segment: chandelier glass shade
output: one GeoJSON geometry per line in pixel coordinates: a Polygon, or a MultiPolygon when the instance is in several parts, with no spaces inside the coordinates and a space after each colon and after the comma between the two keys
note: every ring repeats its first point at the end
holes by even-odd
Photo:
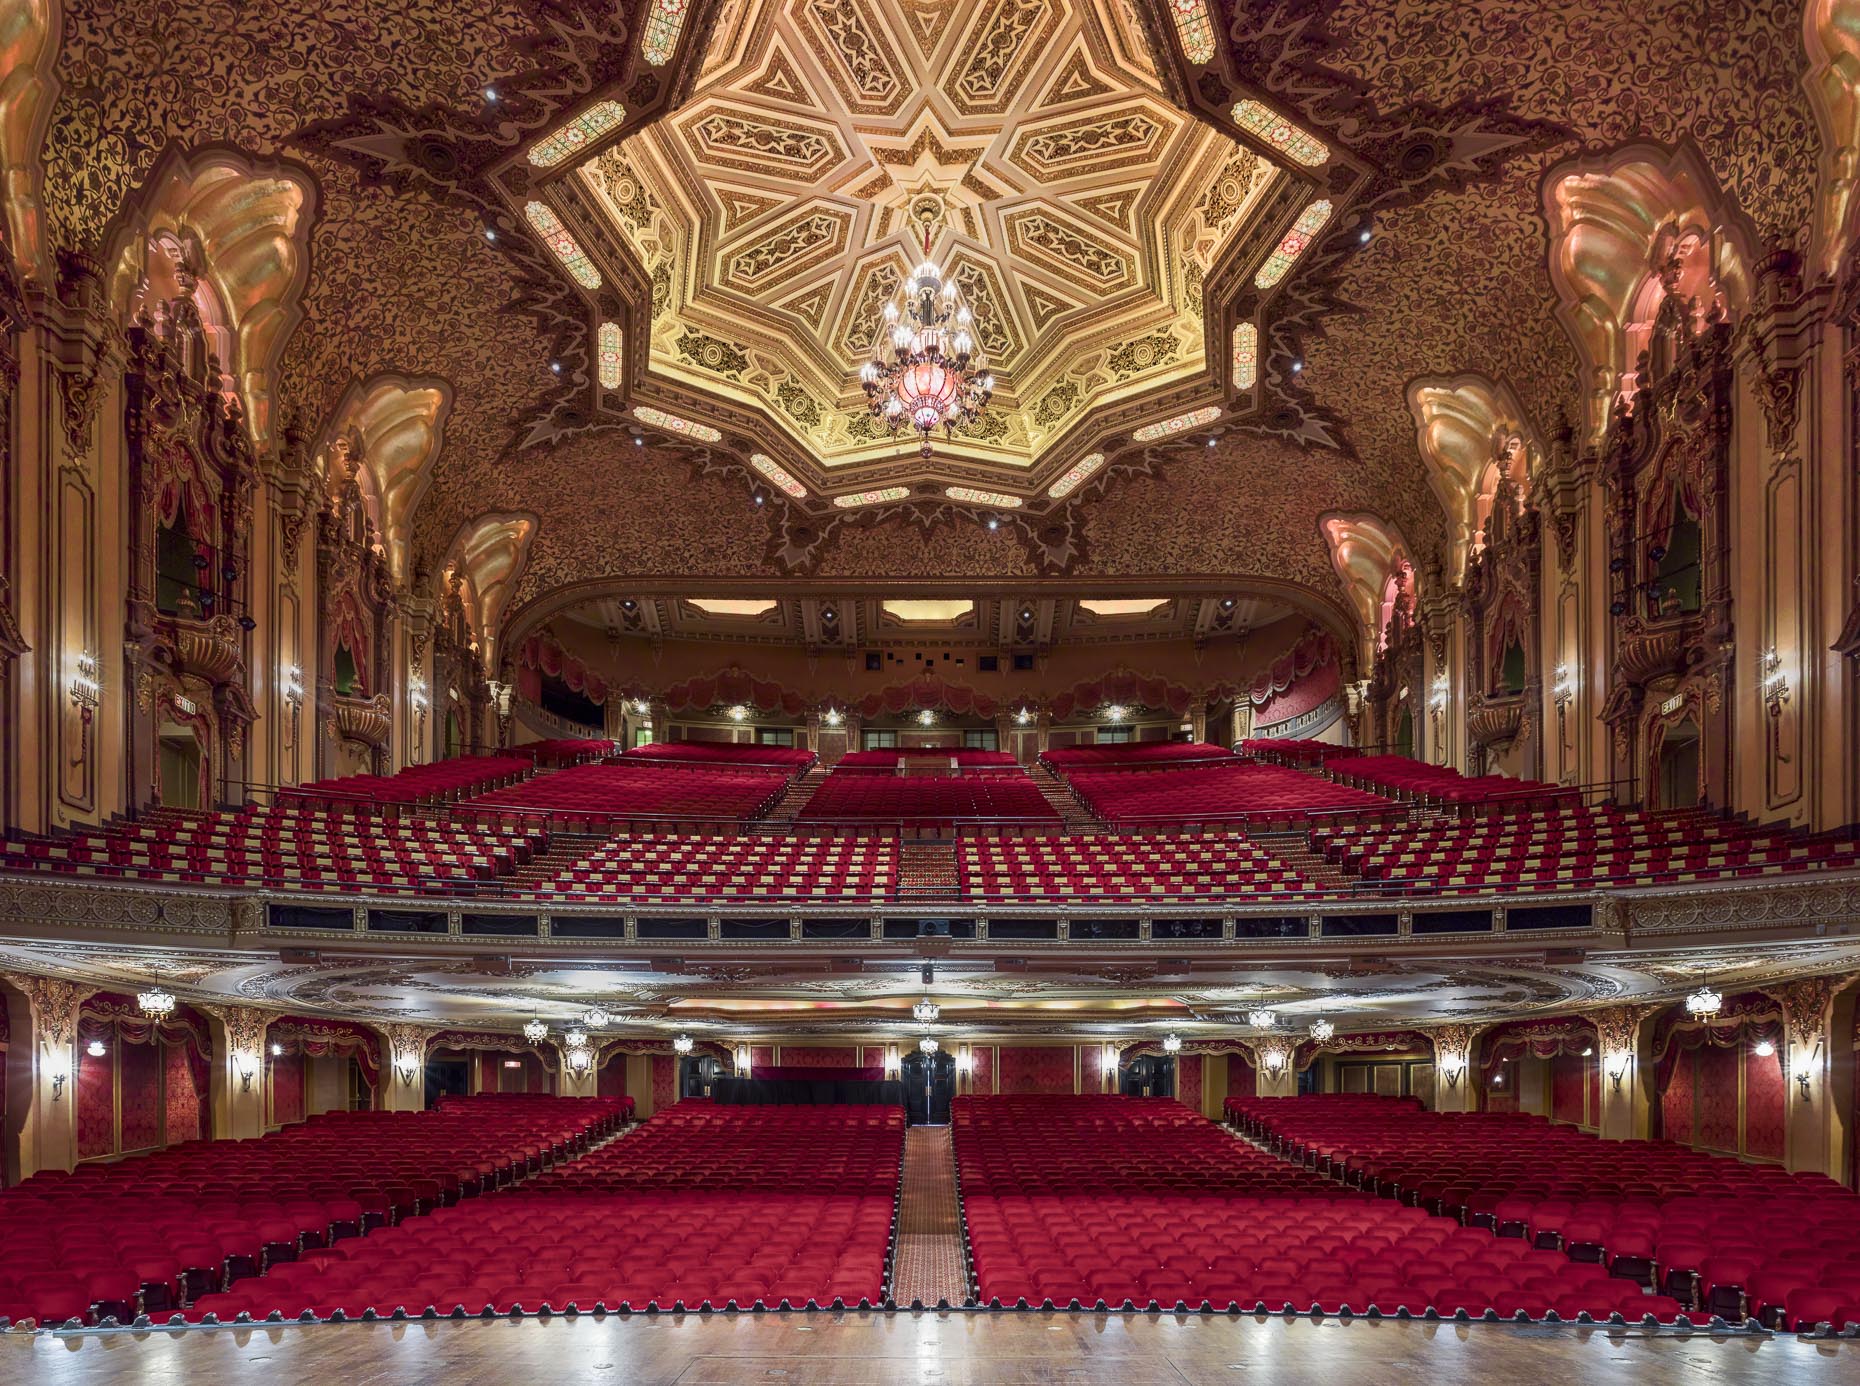
{"type": "Polygon", "coordinates": [[[167,1017],[176,1008],[176,999],[172,994],[158,988],[138,993],[137,1000],[139,1008],[143,1014],[159,1020],[167,1017]]]}
{"type": "Polygon", "coordinates": [[[611,1016],[603,1009],[597,1006],[588,1009],[584,1016],[584,1024],[588,1030],[598,1030],[607,1026],[611,1020],[611,1016]]]}
{"type": "Polygon", "coordinates": [[[673,1040],[673,1047],[676,1054],[685,1055],[691,1053],[694,1046],[692,1038],[686,1034],[679,1034],[673,1040]]]}
{"type": "Polygon", "coordinates": [[[1182,1046],[1181,1038],[1176,1033],[1167,1033],[1162,1040],[1162,1047],[1165,1053],[1172,1054],[1178,1053],[1182,1046]]]}
{"type": "Polygon", "coordinates": [[[538,1018],[526,1023],[523,1028],[523,1033],[527,1041],[533,1044],[539,1044],[548,1034],[548,1026],[538,1018]]]}
{"type": "Polygon", "coordinates": [[[1702,987],[1687,996],[1686,1007],[1688,1014],[1697,1017],[1707,1017],[1718,1014],[1722,1006],[1722,997],[1719,992],[1708,987],[1702,987]]]}
{"type": "Polygon", "coordinates": [[[940,1016],[940,1007],[934,1002],[926,998],[915,1003],[912,1009],[913,1016],[916,1021],[926,1025],[935,1022],[940,1016]]]}
{"type": "Polygon", "coordinates": [[[564,1037],[567,1047],[571,1049],[586,1049],[588,1037],[585,1031],[578,1028],[567,1030],[564,1037]]]}
{"type": "Polygon", "coordinates": [[[1311,1024],[1309,1033],[1311,1038],[1318,1043],[1323,1043],[1329,1041],[1335,1033],[1335,1026],[1330,1022],[1320,1019],[1311,1024]]]}
{"type": "Polygon", "coordinates": [[[924,1037],[919,1042],[919,1049],[926,1054],[935,1054],[940,1048],[939,1041],[932,1037],[924,1037]]]}
{"type": "Polygon", "coordinates": [[[901,285],[896,297],[886,304],[871,358],[860,370],[860,379],[872,414],[896,435],[908,427],[919,436],[921,456],[931,457],[934,434],[940,426],[947,435],[978,418],[992,397],[994,379],[986,370],[986,358],[972,334],[973,315],[959,286],[930,255],[930,226],[926,223],[923,233],[923,259],[901,285]]]}
{"type": "Polygon", "coordinates": [[[1275,1011],[1267,1008],[1254,1008],[1247,1013],[1248,1023],[1255,1028],[1262,1029],[1271,1029],[1276,1026],[1278,1017],[1275,1011]]]}

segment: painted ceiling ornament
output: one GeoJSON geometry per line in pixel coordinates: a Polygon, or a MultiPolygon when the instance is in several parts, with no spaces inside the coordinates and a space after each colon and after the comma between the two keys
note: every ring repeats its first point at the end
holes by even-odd
{"type": "Polygon", "coordinates": [[[886,425],[894,436],[907,427],[919,434],[921,457],[931,458],[935,431],[941,426],[946,437],[978,421],[993,395],[994,379],[973,329],[980,331],[960,285],[931,256],[931,219],[925,217],[922,232],[923,258],[884,308],[871,359],[859,372],[872,415],[886,425]]]}

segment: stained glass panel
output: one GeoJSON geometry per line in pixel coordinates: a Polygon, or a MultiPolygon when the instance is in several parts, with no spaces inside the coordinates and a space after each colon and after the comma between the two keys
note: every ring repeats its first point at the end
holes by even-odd
{"type": "Polygon", "coordinates": [[[544,203],[531,201],[525,207],[526,217],[576,281],[588,289],[597,289],[603,284],[599,272],[553,211],[544,203]]]}
{"type": "Polygon", "coordinates": [[[621,383],[623,359],[623,332],[617,324],[603,321],[598,330],[597,348],[598,352],[597,370],[599,382],[605,389],[618,389],[621,383]]]}
{"type": "Polygon", "coordinates": [[[1286,274],[1330,216],[1332,208],[1329,201],[1321,199],[1310,204],[1300,215],[1297,221],[1256,273],[1255,280],[1256,288],[1265,289],[1277,284],[1286,274]]]}
{"type": "Polygon", "coordinates": [[[716,428],[687,420],[647,406],[635,406],[631,412],[637,419],[647,425],[709,443],[721,441],[721,432],[716,428]]]}
{"type": "Polygon", "coordinates": [[[1054,499],[1063,498],[1099,469],[1105,461],[1105,455],[1100,452],[1094,452],[1082,458],[1049,488],[1048,495],[1054,499]]]}
{"type": "Polygon", "coordinates": [[[945,493],[949,498],[962,502],[1005,508],[1017,508],[1023,503],[1020,497],[1012,495],[960,486],[950,486],[945,493]]]}
{"type": "Polygon", "coordinates": [[[1323,143],[1297,125],[1285,119],[1263,103],[1250,99],[1239,102],[1232,110],[1233,119],[1243,129],[1259,138],[1299,164],[1314,166],[1323,164],[1329,157],[1328,149],[1323,143]]]}
{"type": "Polygon", "coordinates": [[[1220,417],[1222,410],[1219,406],[1210,405],[1170,419],[1140,428],[1132,434],[1134,440],[1140,442],[1152,441],[1201,426],[1212,422],[1220,417]]]}
{"type": "Polygon", "coordinates": [[[886,488],[855,493],[835,497],[833,502],[836,507],[849,508],[901,500],[907,498],[910,493],[907,487],[896,486],[886,488]]]}
{"type": "Polygon", "coordinates": [[[1211,63],[1215,53],[1214,35],[1204,0],[1169,0],[1169,6],[1183,52],[1190,62],[1200,65],[1211,63]]]}
{"type": "Polygon", "coordinates": [[[1236,326],[1233,333],[1231,362],[1233,383],[1240,389],[1251,389],[1257,380],[1258,366],[1258,330],[1252,322],[1242,322],[1236,326]]]}
{"type": "Polygon", "coordinates": [[[650,65],[661,66],[668,62],[676,48],[689,5],[689,0],[651,0],[642,38],[642,54],[650,65]]]}
{"type": "Polygon", "coordinates": [[[536,167],[552,167],[577,154],[598,138],[616,128],[625,120],[625,108],[615,101],[602,101],[580,113],[554,132],[530,147],[527,158],[536,167]]]}
{"type": "Polygon", "coordinates": [[[772,458],[763,453],[754,453],[750,458],[752,467],[785,493],[794,499],[803,499],[808,495],[807,490],[772,458]]]}

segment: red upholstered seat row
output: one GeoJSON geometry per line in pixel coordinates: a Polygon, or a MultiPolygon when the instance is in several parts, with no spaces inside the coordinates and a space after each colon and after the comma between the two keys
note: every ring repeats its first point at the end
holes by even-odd
{"type": "Polygon", "coordinates": [[[1270,894],[1276,898],[1296,899],[1320,896],[1325,890],[1253,842],[1237,834],[1175,836],[965,837],[959,845],[958,865],[964,893],[971,898],[991,900],[1094,899],[1223,899],[1270,894]]]}
{"type": "Polygon", "coordinates": [[[828,774],[796,817],[801,821],[952,823],[963,820],[992,819],[1059,823],[1058,814],[1024,770],[1016,768],[1008,770],[980,769],[942,777],[903,777],[881,771],[839,768],[828,774]]]}
{"type": "Polygon", "coordinates": [[[0,1316],[58,1322],[168,1310],[318,1248],[341,1247],[368,1229],[401,1223],[555,1163],[620,1125],[632,1100],[489,1097],[446,1100],[435,1112],[330,1112],[256,1140],[189,1143],[118,1162],[81,1164],[75,1173],[39,1173],[0,1194],[0,1316]]]}
{"type": "Polygon", "coordinates": [[[789,779],[782,768],[688,766],[624,760],[572,766],[475,799],[471,808],[487,810],[518,809],[547,811],[556,824],[572,832],[578,825],[598,829],[617,818],[742,821],[762,813],[779,798],[789,779]]]}
{"type": "Polygon", "coordinates": [[[463,756],[405,768],[391,776],[356,775],[309,782],[284,791],[287,795],[345,801],[362,800],[385,804],[408,804],[455,800],[517,782],[533,770],[534,759],[525,753],[487,756],[463,756]]]}
{"type": "Polygon", "coordinates": [[[883,900],[897,879],[898,849],[894,838],[646,834],[613,839],[529,892],[539,898],[580,901],[662,900],[681,901],[826,897],[838,900],[883,900]]]}
{"type": "Polygon", "coordinates": [[[1230,1119],[1306,1169],[1340,1175],[1347,1183],[1533,1247],[1546,1247],[1655,1287],[1701,1310],[1735,1320],[1753,1314],[1771,1326],[1813,1328],[1818,1321],[1860,1320],[1860,1197],[1824,1176],[1793,1173],[1665,1142],[1608,1141],[1538,1116],[1494,1113],[1441,1114],[1424,1111],[1414,1100],[1330,1094],[1289,1099],[1231,1097],[1225,1106],[1230,1119]]]}
{"type": "Polygon", "coordinates": [[[1401,755],[1353,756],[1327,766],[1332,777],[1342,783],[1369,787],[1396,797],[1460,804],[1577,802],[1576,791],[1542,781],[1516,779],[1500,775],[1468,777],[1449,767],[1430,764],[1401,755]]]}
{"type": "Polygon", "coordinates": [[[1013,754],[1003,751],[961,747],[894,747],[868,749],[845,754],[834,765],[841,768],[894,768],[900,761],[933,763],[939,761],[965,767],[1015,767],[1018,763],[1013,754]]]}
{"type": "Polygon", "coordinates": [[[653,743],[625,750],[622,757],[629,761],[650,761],[688,765],[773,767],[791,772],[801,770],[814,763],[816,754],[803,748],[741,743],[700,741],[653,743]]]}
{"type": "Polygon", "coordinates": [[[524,743],[514,748],[514,753],[532,756],[537,766],[554,767],[583,763],[612,755],[618,748],[616,742],[605,738],[554,738],[534,742],[524,743]]]}
{"type": "Polygon", "coordinates": [[[1341,1187],[1316,1172],[1285,1162],[1237,1140],[1173,1101],[1114,1097],[958,1098],[952,1116],[977,1293],[984,1303],[1181,1304],[1337,1313],[1344,1309],[1501,1315],[1676,1318],[1682,1306],[1551,1248],[1537,1248],[1341,1187]]]}
{"type": "Polygon", "coordinates": [[[567,1309],[777,1305],[882,1303],[905,1129],[898,1107],[822,1106],[719,1106],[687,1099],[622,1139],[494,1197],[473,1200],[279,1268],[196,1303],[194,1313],[298,1316],[306,1307],[317,1313],[439,1309],[567,1309]]]}
{"type": "Polygon", "coordinates": [[[1239,744],[1239,753],[1269,762],[1290,765],[1320,765],[1330,759],[1354,756],[1359,753],[1353,748],[1316,740],[1288,738],[1247,738],[1239,744]]]}
{"type": "Polygon", "coordinates": [[[254,888],[412,893],[443,891],[510,873],[547,843],[541,830],[523,824],[472,826],[406,809],[320,804],[286,798],[272,805],[225,812],[155,811],[145,818],[63,836],[11,843],[0,860],[9,869],[187,884],[254,888]]]}
{"type": "Polygon", "coordinates": [[[1807,838],[1781,831],[1753,828],[1705,810],[1654,812],[1564,802],[1475,815],[1454,822],[1396,827],[1360,822],[1314,827],[1311,836],[1312,849],[1372,880],[1414,882],[1421,890],[1462,893],[1512,885],[1572,886],[1669,883],[1805,869],[1851,867],[1860,861],[1860,842],[1807,838]]]}
{"type": "Polygon", "coordinates": [[[1327,814],[1387,807],[1387,799],[1286,767],[1232,758],[1215,764],[1149,769],[1071,770],[1067,780],[1082,802],[1102,820],[1112,823],[1205,819],[1294,824],[1327,814]]]}
{"type": "Polygon", "coordinates": [[[1121,766],[1141,766],[1156,767],[1184,761],[1217,761],[1231,758],[1232,752],[1218,745],[1192,742],[1127,742],[1054,748],[1042,753],[1040,760],[1055,771],[1121,766]]]}

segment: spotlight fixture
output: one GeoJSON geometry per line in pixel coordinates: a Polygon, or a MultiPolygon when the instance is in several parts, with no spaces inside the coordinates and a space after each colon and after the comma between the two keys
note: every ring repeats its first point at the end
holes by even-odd
{"type": "Polygon", "coordinates": [[[1178,1053],[1182,1046],[1182,1039],[1175,1033],[1171,1032],[1165,1035],[1162,1041],[1162,1047],[1165,1053],[1172,1054],[1178,1053]]]}
{"type": "Polygon", "coordinates": [[[1722,1007],[1722,997],[1721,993],[1708,987],[1703,986],[1687,996],[1685,1002],[1687,1013],[1696,1018],[1704,1019],[1717,1015],[1722,1007]]]}
{"type": "Polygon", "coordinates": [[[674,1037],[672,1042],[675,1053],[682,1055],[687,1055],[691,1053],[695,1044],[691,1036],[682,1033],[674,1037]]]}
{"type": "Polygon", "coordinates": [[[539,1044],[545,1039],[548,1033],[548,1026],[538,1018],[534,1018],[524,1025],[522,1033],[531,1044],[539,1044]]]}
{"type": "Polygon", "coordinates": [[[1333,1023],[1320,1019],[1313,1022],[1310,1027],[1309,1032],[1311,1039],[1321,1044],[1327,1042],[1334,1036],[1335,1028],[1333,1023]]]}
{"type": "Polygon", "coordinates": [[[143,1014],[157,1020],[164,1019],[173,1012],[176,1006],[176,997],[164,990],[158,988],[138,993],[138,1006],[143,1014]]]}

